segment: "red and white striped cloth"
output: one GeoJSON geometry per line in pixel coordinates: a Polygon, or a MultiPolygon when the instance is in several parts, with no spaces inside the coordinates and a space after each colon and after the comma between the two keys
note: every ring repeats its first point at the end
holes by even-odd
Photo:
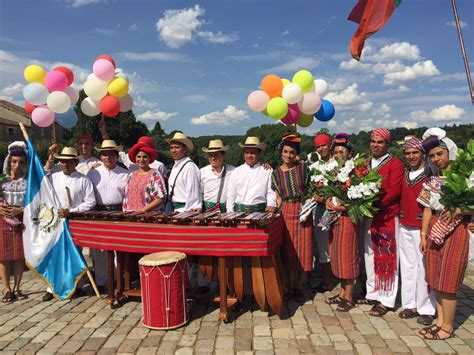
{"type": "MultiPolygon", "coordinates": [[[[453,232],[456,227],[461,223],[462,219],[462,215],[459,215],[452,219],[450,223],[446,223],[439,218],[436,222],[432,227],[428,235],[428,239],[432,240],[435,244],[439,245],[443,244],[445,239],[449,234],[453,232]]],[[[444,209],[442,213],[448,210],[444,209]]]]}

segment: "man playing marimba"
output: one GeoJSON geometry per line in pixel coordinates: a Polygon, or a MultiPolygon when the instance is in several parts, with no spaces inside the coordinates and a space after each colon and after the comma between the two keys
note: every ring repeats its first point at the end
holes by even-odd
{"type": "Polygon", "coordinates": [[[258,137],[248,136],[244,144],[239,144],[243,149],[245,163],[236,168],[233,172],[230,179],[227,194],[227,211],[239,211],[251,213],[265,211],[270,212],[274,212],[276,205],[276,193],[271,187],[271,178],[272,170],[266,170],[259,161],[261,152],[266,149],[267,145],[260,141],[258,137]]]}
{"type": "Polygon", "coordinates": [[[165,141],[169,144],[170,153],[174,162],[168,181],[169,186],[168,195],[172,202],[175,211],[181,212],[193,209],[201,209],[202,205],[202,198],[200,186],[201,184],[200,171],[196,164],[187,155],[193,150],[194,146],[192,142],[187,136],[180,132],[176,132],[172,138],[165,141]]]}
{"type": "MultiPolygon", "coordinates": [[[[112,140],[104,140],[100,148],[95,149],[100,152],[100,157],[103,164],[95,169],[91,169],[87,175],[92,182],[97,203],[96,210],[101,211],[122,211],[122,203],[125,196],[125,189],[128,179],[128,171],[117,165],[119,151],[123,149],[112,140]]],[[[106,252],[96,249],[91,249],[91,257],[94,261],[95,277],[96,284],[100,287],[105,286],[107,276],[106,263],[106,252]]]]}
{"type": "Polygon", "coordinates": [[[227,190],[231,174],[235,168],[234,166],[225,163],[226,152],[227,152],[229,148],[228,144],[224,146],[222,141],[218,139],[219,140],[211,140],[207,148],[203,146],[202,151],[208,154],[208,159],[210,164],[200,169],[201,177],[201,188],[203,195],[203,211],[214,209],[220,209],[221,212],[225,212],[226,208],[227,190]]]}
{"type": "MultiPolygon", "coordinates": [[[[75,148],[71,147],[64,147],[59,155],[54,155],[55,158],[59,160],[59,166],[61,171],[50,174],[48,176],[54,188],[59,199],[60,205],[58,211],[58,215],[63,218],[67,218],[71,212],[85,212],[93,209],[96,203],[93,186],[90,180],[85,175],[75,170],[79,162],[79,157],[75,148]]],[[[47,301],[52,300],[53,296],[49,287],[47,291],[43,296],[42,300],[47,301]]]]}

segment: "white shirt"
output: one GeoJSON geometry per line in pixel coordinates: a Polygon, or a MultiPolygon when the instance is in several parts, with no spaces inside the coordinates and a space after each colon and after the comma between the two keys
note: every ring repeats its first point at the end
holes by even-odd
{"type": "Polygon", "coordinates": [[[388,153],[383,156],[379,158],[371,158],[371,168],[374,169],[378,167],[383,160],[387,158],[389,154],[388,153]]]}
{"type": "Polygon", "coordinates": [[[87,176],[92,182],[94,189],[97,204],[106,205],[122,204],[125,194],[125,189],[128,179],[128,171],[122,167],[118,166],[111,170],[102,165],[98,167],[90,170],[87,176]]]}
{"type": "MultiPolygon", "coordinates": [[[[220,187],[222,176],[223,168],[219,174],[213,169],[211,164],[200,169],[201,179],[201,190],[203,194],[203,201],[211,202],[216,203],[218,194],[220,187]]],[[[224,180],[222,191],[220,198],[220,202],[226,203],[227,197],[227,191],[231,174],[235,170],[235,166],[225,164],[226,170],[226,174],[224,180]]]]}
{"type": "Polygon", "coordinates": [[[266,203],[267,207],[276,207],[276,194],[271,187],[271,179],[272,169],[265,170],[259,162],[252,167],[244,163],[244,164],[234,169],[231,176],[227,192],[227,201],[226,205],[227,211],[233,211],[234,203],[249,205],[254,205],[264,203],[266,203]]]}
{"type": "MultiPolygon", "coordinates": [[[[93,156],[89,157],[88,159],[84,159],[81,154],[78,157],[79,162],[77,166],[76,165],[76,170],[86,176],[90,169],[91,169],[97,164],[103,165],[102,164],[101,160],[93,156]]],[[[57,172],[61,172],[61,170],[59,166],[59,163],[56,163],[49,172],[52,174],[57,172]]]]}
{"type": "Polygon", "coordinates": [[[174,203],[179,202],[185,202],[185,207],[176,209],[176,211],[181,212],[194,208],[202,208],[202,197],[200,185],[201,178],[200,177],[200,171],[196,164],[188,157],[175,161],[168,180],[169,188],[169,192],[173,191],[173,195],[172,200],[174,203]],[[188,162],[179,174],[178,173],[186,162],[188,162]],[[176,175],[177,177],[176,184],[175,181],[176,175]]]}
{"type": "Polygon", "coordinates": [[[60,207],[68,209],[72,212],[83,212],[91,210],[95,207],[96,201],[94,193],[94,189],[91,181],[84,175],[76,171],[67,176],[61,171],[47,175],[49,178],[55,190],[61,205],[60,207]],[[69,188],[69,197],[68,196],[66,188],[69,188]],[[70,196],[71,202],[68,201],[70,196]]]}
{"type": "Polygon", "coordinates": [[[423,174],[424,168],[421,168],[421,169],[414,171],[409,171],[409,177],[410,181],[412,181],[418,177],[422,172],[423,174]]]}
{"type": "MultiPolygon", "coordinates": [[[[131,172],[138,170],[138,166],[129,159],[128,154],[122,151],[123,152],[119,152],[119,159],[129,170],[131,172]]],[[[166,166],[160,161],[154,159],[153,163],[149,164],[150,168],[157,170],[164,176],[167,176],[168,172],[168,170],[166,166]]]]}

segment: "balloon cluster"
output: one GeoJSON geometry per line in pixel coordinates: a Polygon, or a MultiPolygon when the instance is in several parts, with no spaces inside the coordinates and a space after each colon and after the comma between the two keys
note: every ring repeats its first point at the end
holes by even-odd
{"type": "Polygon", "coordinates": [[[91,117],[96,116],[102,113],[105,117],[114,117],[120,112],[127,112],[132,108],[133,102],[131,96],[128,94],[129,90],[129,84],[126,76],[116,68],[116,64],[113,58],[104,54],[98,57],[93,65],[93,74],[90,75],[84,85],[84,91],[87,96],[81,103],[80,107],[82,112],[86,115],[91,117]]]}
{"type": "Polygon", "coordinates": [[[25,101],[24,108],[31,116],[33,123],[41,127],[47,127],[56,122],[65,128],[72,128],[77,122],[77,117],[70,106],[76,104],[79,98],[79,94],[77,90],[71,86],[74,80],[74,74],[70,69],[64,66],[59,66],[48,72],[39,65],[30,65],[24,69],[24,77],[28,83],[23,90],[23,94],[25,101]]]}
{"type": "Polygon", "coordinates": [[[327,82],[321,79],[314,79],[313,74],[306,70],[300,70],[293,76],[292,81],[285,79],[273,74],[268,75],[264,77],[261,83],[261,90],[254,90],[248,97],[247,102],[250,109],[256,112],[261,112],[275,120],[287,125],[296,124],[301,127],[307,127],[311,125],[316,117],[319,121],[328,121],[335,115],[335,109],[331,102],[322,98],[328,93],[328,86],[327,82]]]}

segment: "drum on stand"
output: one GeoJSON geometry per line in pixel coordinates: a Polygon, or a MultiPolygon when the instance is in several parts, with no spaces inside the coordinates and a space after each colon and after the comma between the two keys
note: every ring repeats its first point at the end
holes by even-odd
{"type": "Polygon", "coordinates": [[[185,289],[188,281],[186,254],[178,252],[158,252],[143,257],[139,260],[141,287],[142,302],[143,306],[143,322],[144,326],[153,329],[167,330],[177,328],[187,323],[188,317],[185,289]]]}

